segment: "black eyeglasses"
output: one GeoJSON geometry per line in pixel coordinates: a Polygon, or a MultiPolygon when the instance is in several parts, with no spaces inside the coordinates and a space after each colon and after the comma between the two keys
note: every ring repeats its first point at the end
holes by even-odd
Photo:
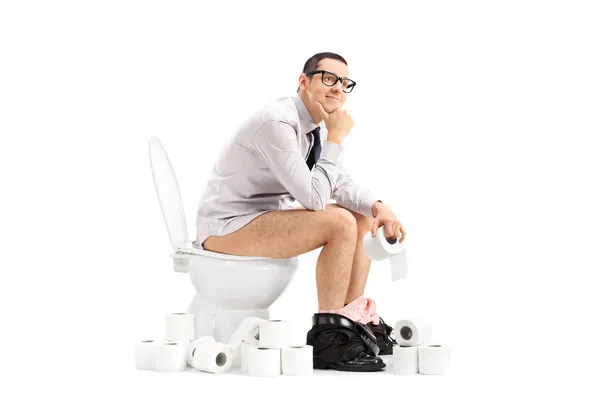
{"type": "Polygon", "coordinates": [[[320,73],[322,74],[322,83],[328,86],[335,86],[339,80],[341,82],[343,89],[344,93],[350,93],[353,89],[356,84],[353,80],[346,78],[339,77],[335,74],[331,72],[323,70],[317,70],[306,73],[307,76],[311,76],[320,73]]]}

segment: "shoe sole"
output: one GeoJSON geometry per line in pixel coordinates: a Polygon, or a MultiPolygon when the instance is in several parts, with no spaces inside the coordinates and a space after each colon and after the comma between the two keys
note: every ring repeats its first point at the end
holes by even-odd
{"type": "Polygon", "coordinates": [[[347,372],[374,372],[382,370],[386,367],[386,364],[384,363],[377,365],[357,367],[343,367],[339,365],[335,364],[328,364],[321,360],[313,357],[313,365],[314,369],[324,369],[322,370],[331,369],[347,372]]]}

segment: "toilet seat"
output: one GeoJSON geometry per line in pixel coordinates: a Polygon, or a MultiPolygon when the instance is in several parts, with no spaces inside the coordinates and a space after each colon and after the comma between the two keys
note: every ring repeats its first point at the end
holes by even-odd
{"type": "Polygon", "coordinates": [[[177,253],[182,254],[190,254],[215,258],[227,260],[242,261],[262,260],[269,259],[273,259],[272,257],[252,256],[246,256],[234,255],[222,253],[215,252],[203,249],[197,248],[192,244],[194,242],[186,241],[177,246],[177,253]]]}

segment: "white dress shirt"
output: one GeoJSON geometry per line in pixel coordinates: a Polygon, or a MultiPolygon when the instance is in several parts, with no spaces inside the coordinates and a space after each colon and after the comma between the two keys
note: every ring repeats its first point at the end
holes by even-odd
{"type": "Polygon", "coordinates": [[[311,133],[317,126],[297,92],[292,96],[277,99],[265,105],[240,126],[220,152],[200,199],[196,218],[197,234],[194,246],[200,248],[207,237],[227,235],[239,229],[261,214],[271,211],[291,209],[293,201],[297,201],[308,210],[323,210],[331,199],[343,207],[370,217],[373,204],[377,201],[370,191],[356,184],[346,172],[341,164],[344,146],[327,140],[327,131],[324,121],[319,124],[322,147],[321,156],[310,171],[306,162],[314,141],[311,133]]]}

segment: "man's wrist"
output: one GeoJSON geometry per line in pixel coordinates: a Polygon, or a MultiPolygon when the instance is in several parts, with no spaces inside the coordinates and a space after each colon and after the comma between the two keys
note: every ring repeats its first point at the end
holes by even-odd
{"type": "Polygon", "coordinates": [[[373,205],[371,211],[373,217],[376,217],[379,210],[379,209],[383,204],[381,200],[377,200],[373,205]]]}

